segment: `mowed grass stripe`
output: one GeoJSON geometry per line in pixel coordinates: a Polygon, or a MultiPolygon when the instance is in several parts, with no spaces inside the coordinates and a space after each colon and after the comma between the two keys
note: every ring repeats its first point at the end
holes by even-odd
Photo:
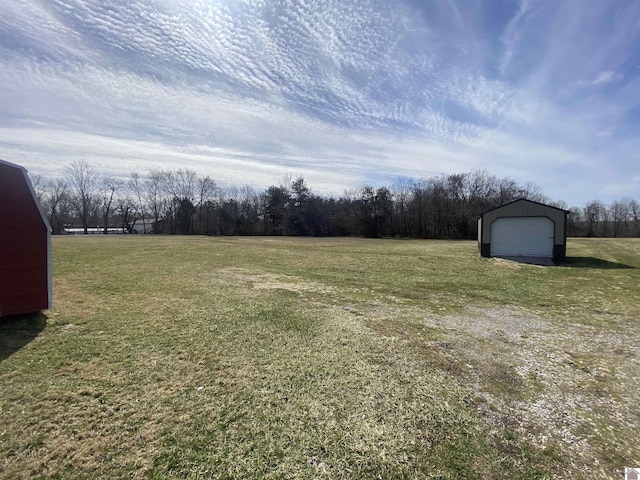
{"type": "MultiPolygon", "coordinates": [[[[524,424],[508,421],[514,401],[533,401],[545,392],[545,380],[512,371],[496,345],[487,345],[497,356],[484,367],[450,340],[454,332],[468,348],[474,339],[438,320],[475,308],[507,307],[542,315],[560,329],[565,324],[585,324],[586,328],[625,329],[636,336],[638,274],[635,268],[590,268],[601,249],[607,252],[606,265],[638,266],[638,241],[572,242],[569,253],[585,266],[549,268],[507,265],[478,257],[473,242],[372,241],[353,239],[296,239],[169,237],[54,238],[55,309],[50,312],[44,332],[0,362],[0,419],[0,474],[5,478],[90,478],[127,476],[154,478],[376,478],[536,478],[568,472],[587,460],[555,439],[544,445],[521,430],[524,424]]],[[[601,455],[602,471],[612,473],[615,461],[632,460],[638,449],[630,446],[608,459],[605,447],[594,441],[587,453],[601,455]]],[[[637,367],[617,357],[615,366],[628,375],[637,367]]],[[[2,332],[7,338],[29,325],[26,319],[2,332]]],[[[603,351],[600,357],[579,358],[586,366],[610,358],[603,351]]],[[[613,439],[623,444],[631,433],[623,430],[613,439]]],[[[603,385],[613,391],[614,374],[603,385]]]]}

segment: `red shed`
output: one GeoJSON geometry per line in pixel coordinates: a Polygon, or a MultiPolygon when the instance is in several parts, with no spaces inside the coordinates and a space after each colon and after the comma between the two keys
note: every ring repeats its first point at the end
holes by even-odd
{"type": "Polygon", "coordinates": [[[50,308],[52,292],[51,269],[51,230],[46,218],[41,209],[26,170],[21,166],[0,160],[0,316],[23,313],[28,313],[50,308]]]}

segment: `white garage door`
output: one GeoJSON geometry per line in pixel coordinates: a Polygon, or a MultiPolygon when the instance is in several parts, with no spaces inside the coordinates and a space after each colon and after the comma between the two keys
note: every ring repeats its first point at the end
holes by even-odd
{"type": "Polygon", "coordinates": [[[491,256],[523,256],[552,257],[554,244],[554,223],[547,217],[507,217],[496,219],[491,226],[491,256]]]}

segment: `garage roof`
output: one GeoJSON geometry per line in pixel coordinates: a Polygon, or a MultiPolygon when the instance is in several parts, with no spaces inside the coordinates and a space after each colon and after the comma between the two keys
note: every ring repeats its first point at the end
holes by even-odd
{"type": "Polygon", "coordinates": [[[542,207],[552,208],[556,210],[567,213],[571,213],[570,211],[563,208],[554,207],[553,205],[548,205],[545,203],[535,202],[526,198],[519,198],[508,203],[504,203],[498,207],[491,208],[481,213],[480,216],[484,215],[486,213],[492,212],[499,209],[499,208],[503,208],[509,205],[513,205],[514,203],[523,202],[532,203],[536,205],[540,205],[542,207]]]}
{"type": "Polygon", "coordinates": [[[536,204],[541,206],[558,210],[566,213],[570,213],[570,211],[563,209],[550,205],[535,201],[524,198],[520,198],[501,205],[497,207],[492,208],[481,213],[480,212],[480,216],[498,209],[500,209],[518,202],[527,202],[532,204],[536,204]]]}

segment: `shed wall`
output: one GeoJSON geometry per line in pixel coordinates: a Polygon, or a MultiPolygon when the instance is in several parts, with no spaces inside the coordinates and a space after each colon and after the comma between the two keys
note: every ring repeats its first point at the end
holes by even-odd
{"type": "Polygon", "coordinates": [[[0,161],[0,316],[31,312],[49,308],[51,303],[50,248],[50,229],[37,203],[32,187],[25,170],[19,166],[0,161]]]}

